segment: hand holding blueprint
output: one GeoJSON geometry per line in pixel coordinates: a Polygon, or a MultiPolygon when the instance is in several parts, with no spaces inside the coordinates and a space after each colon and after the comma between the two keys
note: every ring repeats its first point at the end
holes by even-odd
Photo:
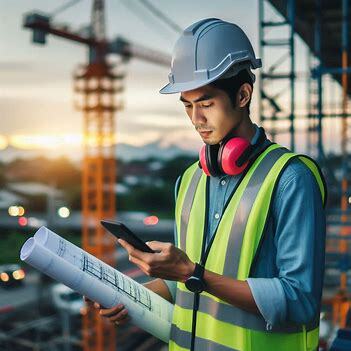
{"type": "Polygon", "coordinates": [[[134,324],[167,343],[169,340],[173,309],[173,305],[161,297],[112,267],[76,246],[45,227],[41,227],[34,236],[28,239],[22,247],[20,254],[21,259],[35,268],[92,300],[97,302],[106,308],[110,308],[120,303],[125,305],[134,324]]]}

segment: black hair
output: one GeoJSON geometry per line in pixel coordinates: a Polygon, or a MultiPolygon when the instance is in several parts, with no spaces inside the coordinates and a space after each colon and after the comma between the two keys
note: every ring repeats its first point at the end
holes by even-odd
{"type": "MultiPolygon", "coordinates": [[[[230,100],[234,109],[236,106],[236,97],[239,90],[241,86],[245,83],[249,83],[253,89],[253,82],[251,77],[247,70],[243,68],[239,73],[232,77],[224,79],[219,79],[213,82],[209,83],[209,85],[222,90],[227,94],[230,100]]],[[[251,97],[246,106],[248,114],[250,114],[250,109],[251,97]]]]}

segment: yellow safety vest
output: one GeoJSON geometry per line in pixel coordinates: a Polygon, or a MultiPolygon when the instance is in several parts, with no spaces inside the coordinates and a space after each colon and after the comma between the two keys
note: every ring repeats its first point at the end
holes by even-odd
{"type": "MultiPolygon", "coordinates": [[[[315,162],[307,156],[297,155],[276,144],[271,144],[256,159],[243,177],[228,203],[219,224],[205,263],[205,268],[213,272],[240,280],[244,280],[249,277],[251,266],[264,232],[271,205],[272,196],[282,171],[292,159],[298,157],[313,173],[319,186],[324,204],[326,195],[326,188],[323,176],[315,162]]],[[[247,312],[223,301],[204,291],[199,298],[199,306],[196,319],[195,351],[207,351],[311,351],[317,349],[319,334],[319,316],[315,316],[314,320],[308,325],[288,323],[280,326],[273,326],[272,330],[266,331],[266,323],[262,316],[247,312]]],[[[206,189],[209,179],[195,163],[184,172],[177,197],[175,215],[178,238],[178,247],[187,253],[192,262],[200,262],[206,209],[206,189]]],[[[171,351],[189,350],[191,342],[194,294],[187,290],[183,283],[178,282],[169,347],[171,351]]]]}

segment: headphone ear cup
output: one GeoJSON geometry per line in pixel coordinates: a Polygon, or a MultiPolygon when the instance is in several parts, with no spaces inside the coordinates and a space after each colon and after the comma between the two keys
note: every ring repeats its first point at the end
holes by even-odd
{"type": "Polygon", "coordinates": [[[208,176],[212,175],[210,173],[206,159],[207,159],[206,154],[206,145],[203,145],[199,152],[199,159],[201,166],[202,169],[204,173],[208,176]]]}
{"type": "Polygon", "coordinates": [[[220,146],[219,149],[217,157],[217,161],[218,167],[221,173],[222,174],[226,174],[223,169],[222,164],[222,157],[223,151],[225,147],[225,146],[229,140],[232,140],[230,139],[226,139],[228,140],[224,140],[220,146]]]}
{"type": "Polygon", "coordinates": [[[217,162],[217,158],[219,146],[219,144],[215,145],[210,145],[204,144],[200,150],[199,155],[199,159],[201,167],[204,172],[207,176],[215,176],[218,174],[219,170],[217,162]]]}
{"type": "Polygon", "coordinates": [[[209,171],[212,176],[217,176],[221,174],[221,172],[219,168],[217,160],[218,158],[218,152],[220,148],[220,144],[217,144],[213,145],[206,145],[206,159],[209,171]]]}
{"type": "Polygon", "coordinates": [[[220,158],[219,162],[220,166],[225,174],[232,175],[236,175],[242,173],[245,169],[247,167],[250,154],[248,156],[246,161],[240,166],[237,165],[237,161],[250,146],[250,142],[244,138],[235,137],[230,139],[225,143],[220,151],[220,158]]]}

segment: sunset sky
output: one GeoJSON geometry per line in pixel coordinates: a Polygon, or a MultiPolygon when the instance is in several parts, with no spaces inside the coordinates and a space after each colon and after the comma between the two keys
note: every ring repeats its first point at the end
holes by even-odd
{"type": "MultiPolygon", "coordinates": [[[[35,10],[49,13],[67,1],[24,0],[3,0],[0,16],[0,151],[9,145],[24,149],[60,150],[63,154],[68,154],[75,150],[79,151],[81,143],[82,114],[73,107],[74,97],[72,85],[72,73],[78,64],[87,62],[87,48],[49,35],[46,46],[39,46],[31,43],[31,32],[22,28],[23,13],[35,10]]],[[[178,95],[162,95],[157,92],[167,81],[168,69],[132,59],[126,68],[127,75],[123,97],[126,109],[116,114],[116,141],[136,145],[140,145],[160,139],[164,145],[172,143],[188,149],[200,148],[201,140],[187,119],[178,95]]],[[[106,0],[107,35],[109,39],[120,35],[135,43],[170,54],[178,35],[152,15],[138,1],[120,0],[106,0]]],[[[258,57],[258,0],[222,0],[218,1],[150,0],[152,4],[168,15],[182,28],[202,18],[215,17],[234,22],[241,26],[250,38],[258,57]]],[[[68,25],[75,30],[89,23],[92,0],[84,0],[55,17],[54,22],[68,25]]],[[[298,40],[297,47],[297,60],[299,69],[303,71],[306,54],[306,49],[298,40]]],[[[297,98],[301,97],[297,107],[298,112],[304,109],[304,87],[298,85],[297,98]]],[[[252,105],[252,119],[257,122],[257,96],[255,95],[252,105]]],[[[298,140],[299,149],[303,150],[303,142],[298,140]]],[[[282,143],[287,142],[287,138],[282,138],[282,143]]]]}

